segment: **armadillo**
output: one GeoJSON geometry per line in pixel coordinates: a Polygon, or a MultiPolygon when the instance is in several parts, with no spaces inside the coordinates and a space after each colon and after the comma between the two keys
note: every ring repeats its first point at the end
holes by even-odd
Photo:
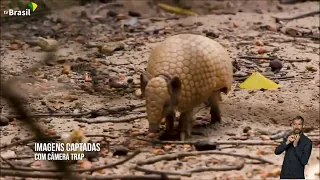
{"type": "Polygon", "coordinates": [[[180,140],[185,140],[185,138],[191,136],[191,128],[194,121],[193,116],[193,109],[197,106],[208,100],[210,105],[211,123],[220,122],[221,118],[218,102],[221,97],[220,92],[228,94],[231,89],[233,78],[233,68],[231,59],[224,47],[217,42],[205,36],[192,34],[179,34],[167,38],[153,49],[150,54],[148,59],[146,71],[140,75],[140,86],[142,94],[146,101],[146,111],[149,124],[149,132],[154,133],[158,131],[162,118],[166,118],[166,131],[172,130],[174,121],[176,116],[175,111],[180,111],[179,125],[180,129],[180,140]]]}

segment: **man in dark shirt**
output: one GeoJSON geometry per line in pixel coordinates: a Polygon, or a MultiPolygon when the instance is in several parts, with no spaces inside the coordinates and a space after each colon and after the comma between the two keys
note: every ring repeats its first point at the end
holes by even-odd
{"type": "Polygon", "coordinates": [[[280,179],[305,179],[304,171],[305,167],[305,166],[308,162],[312,149],[312,142],[307,136],[306,137],[302,131],[304,126],[304,119],[300,116],[298,116],[294,118],[292,123],[293,131],[292,135],[289,136],[284,138],[282,143],[277,147],[276,148],[274,153],[279,156],[282,152],[286,151],[283,163],[281,172],[280,179]]]}

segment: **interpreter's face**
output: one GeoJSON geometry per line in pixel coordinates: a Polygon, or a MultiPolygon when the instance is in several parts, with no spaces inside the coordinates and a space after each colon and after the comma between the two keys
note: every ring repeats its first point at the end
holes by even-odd
{"type": "Polygon", "coordinates": [[[294,120],[292,126],[293,126],[293,130],[295,134],[299,134],[302,130],[303,127],[302,122],[302,121],[298,119],[299,120],[294,120]]]}

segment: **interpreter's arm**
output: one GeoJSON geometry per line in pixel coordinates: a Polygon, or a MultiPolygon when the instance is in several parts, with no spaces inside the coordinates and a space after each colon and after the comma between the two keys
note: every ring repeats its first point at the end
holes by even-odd
{"type": "Polygon", "coordinates": [[[283,138],[283,139],[282,143],[278,146],[276,148],[274,152],[276,155],[279,155],[287,149],[288,145],[286,144],[288,136],[287,138],[283,138]]]}
{"type": "Polygon", "coordinates": [[[309,140],[303,148],[304,149],[300,149],[299,146],[296,146],[294,149],[295,154],[298,158],[301,164],[301,165],[305,166],[307,164],[311,154],[312,148],[312,141],[309,140]]]}

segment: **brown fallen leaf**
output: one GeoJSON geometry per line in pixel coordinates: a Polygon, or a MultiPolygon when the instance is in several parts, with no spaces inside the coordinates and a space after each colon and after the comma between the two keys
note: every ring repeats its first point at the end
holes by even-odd
{"type": "Polygon", "coordinates": [[[64,66],[62,70],[61,74],[67,74],[67,75],[72,73],[71,68],[72,67],[68,65],[64,65],[64,66]]]}
{"type": "Polygon", "coordinates": [[[141,145],[146,146],[152,144],[146,141],[138,140],[136,144],[139,145],[141,145]]]}
{"type": "Polygon", "coordinates": [[[266,175],[268,176],[266,177],[279,177],[281,173],[281,169],[277,168],[278,169],[274,169],[266,175]]]}
{"type": "Polygon", "coordinates": [[[161,155],[161,154],[165,154],[164,150],[162,149],[153,149],[150,151],[154,154],[161,155]]]}
{"type": "Polygon", "coordinates": [[[265,141],[271,140],[270,139],[270,137],[266,135],[261,135],[260,138],[265,141]]]}
{"type": "Polygon", "coordinates": [[[190,149],[191,147],[192,146],[188,144],[184,144],[183,147],[185,149],[190,149]]]}
{"type": "Polygon", "coordinates": [[[141,135],[141,133],[137,131],[133,131],[135,132],[131,132],[131,136],[135,136],[133,137],[141,135]]]}
{"type": "Polygon", "coordinates": [[[85,42],[85,37],[80,35],[81,36],[78,36],[74,39],[78,42],[82,42],[81,43],[85,42]]]}
{"type": "Polygon", "coordinates": [[[169,150],[173,149],[172,148],[172,146],[170,145],[164,145],[163,148],[168,151],[169,150]]]}
{"type": "Polygon", "coordinates": [[[69,94],[68,95],[64,95],[60,98],[66,100],[68,100],[70,102],[80,99],[79,98],[77,95],[69,94]]]}
{"type": "Polygon", "coordinates": [[[78,161],[80,166],[78,166],[82,169],[87,169],[92,167],[92,163],[86,159],[84,159],[79,161],[78,161]]]}
{"type": "Polygon", "coordinates": [[[101,169],[96,171],[94,171],[100,174],[105,174],[106,173],[105,169],[101,169]]]}
{"type": "Polygon", "coordinates": [[[262,41],[258,40],[256,40],[255,43],[256,46],[263,46],[264,44],[262,41]]]}
{"type": "Polygon", "coordinates": [[[15,50],[19,49],[19,44],[11,44],[9,47],[10,50],[15,50]]]}
{"type": "Polygon", "coordinates": [[[265,155],[267,153],[263,150],[261,149],[257,151],[256,154],[259,155],[265,155]]]}
{"type": "Polygon", "coordinates": [[[259,53],[257,54],[263,54],[267,52],[264,48],[259,48],[257,52],[259,53]]]}
{"type": "Polygon", "coordinates": [[[31,165],[31,166],[40,167],[44,164],[43,161],[34,161],[31,165]]]}
{"type": "Polygon", "coordinates": [[[311,65],[307,65],[306,68],[308,71],[315,72],[317,71],[316,67],[315,67],[311,65]]]}
{"type": "Polygon", "coordinates": [[[246,175],[248,178],[252,178],[253,177],[253,173],[251,172],[247,172],[246,175]]]}
{"type": "Polygon", "coordinates": [[[57,134],[55,130],[51,129],[47,129],[46,132],[48,135],[56,135],[57,134]]]}

